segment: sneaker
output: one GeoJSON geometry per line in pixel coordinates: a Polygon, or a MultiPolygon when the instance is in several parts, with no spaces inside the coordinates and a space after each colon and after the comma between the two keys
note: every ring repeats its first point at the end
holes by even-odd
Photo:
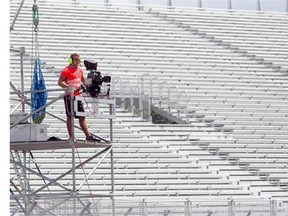
{"type": "Polygon", "coordinates": [[[86,141],[100,142],[101,140],[91,135],[87,138],[86,137],[86,141]]]}

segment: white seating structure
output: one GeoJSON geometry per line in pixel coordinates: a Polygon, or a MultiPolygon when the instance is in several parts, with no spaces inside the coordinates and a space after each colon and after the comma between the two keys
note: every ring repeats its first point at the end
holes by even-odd
{"type": "MultiPolygon", "coordinates": [[[[159,83],[165,82],[176,91],[171,91],[171,98],[177,98],[178,103],[192,112],[188,124],[154,124],[120,107],[116,111],[113,134],[115,193],[116,198],[130,198],[168,200],[172,197],[178,200],[204,201],[254,199],[260,201],[270,199],[288,203],[288,58],[288,14],[259,13],[232,11],[227,12],[181,8],[145,8],[141,10],[126,6],[77,3],[69,4],[62,1],[38,1],[40,17],[39,30],[40,57],[43,64],[43,71],[47,88],[57,88],[57,81],[61,68],[65,66],[69,55],[74,52],[79,52],[82,59],[95,59],[98,63],[98,69],[104,74],[112,74],[112,77],[121,77],[123,88],[139,86],[141,76],[145,78],[144,84],[149,84],[151,78],[154,82],[152,104],[159,104],[159,83]],[[178,97],[182,90],[187,96],[178,97]]],[[[10,45],[15,48],[24,47],[27,55],[24,61],[24,81],[26,90],[30,90],[31,80],[31,59],[33,48],[31,9],[33,1],[25,1],[10,37],[10,45]]],[[[71,150],[32,152],[42,172],[55,178],[71,165],[71,150]]],[[[111,177],[108,160],[102,164],[94,175],[94,180],[83,186],[86,191],[109,192],[111,188],[110,181],[111,177]]],[[[48,124],[48,135],[67,139],[66,124],[47,114],[43,123],[48,124]]],[[[104,119],[88,119],[89,129],[98,135],[106,138],[109,133],[109,122],[104,119]]],[[[10,78],[19,88],[21,83],[19,57],[11,51],[10,58],[10,78]]],[[[64,103],[60,100],[45,109],[60,118],[65,119],[64,103]]],[[[94,149],[79,149],[79,161],[98,151],[94,149]]],[[[12,0],[10,4],[10,13],[12,21],[20,3],[12,0]]],[[[43,180],[30,176],[30,186],[37,188],[43,184],[43,180]]],[[[60,182],[68,187],[71,183],[71,179],[67,178],[60,182]]],[[[76,136],[84,139],[83,131],[75,130],[76,136]]],[[[84,174],[79,171],[76,180],[80,182],[84,174]]],[[[60,92],[50,92],[49,97],[56,97],[60,92]]],[[[179,116],[185,120],[188,114],[183,111],[179,116]]],[[[51,191],[59,192],[59,187],[50,186],[51,191]]],[[[17,103],[11,99],[11,111],[17,103]]],[[[167,86],[163,86],[163,94],[167,94],[167,86]]],[[[15,174],[11,165],[11,177],[15,174]]],[[[171,113],[177,113],[173,106],[171,113]]]]}
{"type": "MultiPolygon", "coordinates": [[[[212,36],[214,41],[220,40],[225,43],[229,43],[233,48],[237,48],[264,60],[270,61],[271,63],[284,68],[287,70],[287,52],[285,48],[287,45],[287,19],[285,14],[276,14],[258,13],[231,11],[213,11],[208,9],[199,11],[186,9],[164,10],[155,9],[158,16],[164,16],[167,20],[179,23],[183,26],[188,26],[192,29],[200,33],[206,34],[206,36],[212,36]]],[[[153,9],[150,10],[153,14],[153,9]]]]}

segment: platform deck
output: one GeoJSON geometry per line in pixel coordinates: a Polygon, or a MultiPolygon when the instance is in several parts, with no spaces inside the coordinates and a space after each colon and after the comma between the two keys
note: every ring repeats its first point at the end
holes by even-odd
{"type": "MultiPolygon", "coordinates": [[[[73,147],[69,141],[70,140],[61,140],[59,141],[43,141],[23,142],[11,142],[10,145],[10,150],[19,150],[24,151],[37,150],[41,150],[60,149],[68,149],[73,147]]],[[[105,148],[111,146],[111,142],[94,142],[82,140],[76,140],[75,145],[76,148],[105,148]]]]}

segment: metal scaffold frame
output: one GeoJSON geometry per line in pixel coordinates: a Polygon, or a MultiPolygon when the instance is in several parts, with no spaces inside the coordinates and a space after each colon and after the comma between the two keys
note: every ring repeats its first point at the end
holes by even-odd
{"type": "MultiPolygon", "coordinates": [[[[114,203],[114,189],[113,144],[113,120],[115,117],[115,111],[116,103],[114,98],[114,86],[112,82],[112,94],[103,95],[96,98],[89,97],[88,95],[81,97],[77,96],[74,100],[82,100],[85,96],[85,101],[93,104],[97,103],[97,107],[93,105],[94,109],[98,109],[98,104],[108,104],[109,114],[99,117],[109,119],[109,125],[110,129],[109,140],[99,137],[91,132],[91,134],[98,137],[101,141],[99,142],[79,140],[75,139],[75,133],[74,128],[81,129],[74,124],[74,115],[71,116],[72,135],[70,139],[66,140],[48,141],[44,141],[10,142],[10,163],[14,168],[16,176],[10,179],[10,203],[12,200],[17,204],[13,210],[10,209],[11,215],[44,215],[62,215],[57,213],[57,208],[66,202],[72,203],[72,207],[68,209],[64,215],[81,215],[85,214],[93,215],[90,209],[91,202],[84,203],[83,199],[87,199],[95,197],[107,197],[112,199],[112,203],[114,203]],[[64,173],[55,178],[45,174],[41,173],[37,165],[33,156],[32,151],[37,151],[50,150],[52,149],[56,151],[59,149],[71,149],[71,168],[64,173]],[[109,193],[105,194],[98,194],[81,192],[81,188],[93,174],[100,165],[110,154],[111,189],[109,193]],[[101,149],[76,165],[75,159],[75,148],[101,148],[101,149]],[[76,184],[76,170],[98,158],[98,162],[94,165],[92,169],[79,185],[76,184]],[[29,180],[29,175],[35,175],[43,179],[43,183],[39,188],[35,189],[30,187],[29,180]],[[59,181],[68,175],[72,175],[72,185],[62,185],[59,181]],[[36,171],[29,167],[27,160],[29,153],[38,170],[36,171]],[[51,193],[48,186],[56,186],[60,189],[51,193]],[[47,206],[47,199],[54,202],[47,206]]],[[[21,90],[18,89],[10,79],[10,84],[12,91],[10,94],[10,100],[12,95],[17,95],[20,102],[9,114],[13,114],[22,104],[22,110],[21,114],[23,114],[19,120],[10,125],[10,130],[20,123],[26,120],[35,113],[49,106],[66,95],[67,91],[54,98],[45,105],[29,114],[25,114],[25,105],[32,105],[25,95],[34,91],[24,91],[23,66],[23,57],[25,54],[25,50],[22,46],[19,50],[15,49],[10,50],[19,52],[21,61],[21,90]]],[[[64,122],[66,121],[46,111],[46,113],[64,122]]],[[[44,91],[63,91],[63,89],[48,89],[44,91]]],[[[69,103],[74,103],[72,96],[69,103]]],[[[112,208],[112,215],[116,214],[112,208]]],[[[72,113],[76,113],[73,109],[72,105],[72,113]]],[[[97,112],[93,117],[97,118],[97,112]]],[[[72,91],[69,87],[67,90],[72,91]]]]}

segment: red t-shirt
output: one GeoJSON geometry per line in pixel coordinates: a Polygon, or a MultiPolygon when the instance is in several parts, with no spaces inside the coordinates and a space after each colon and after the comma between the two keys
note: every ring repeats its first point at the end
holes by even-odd
{"type": "Polygon", "coordinates": [[[65,80],[67,85],[72,85],[74,89],[75,90],[74,95],[75,96],[80,94],[80,92],[76,90],[79,90],[81,83],[81,78],[83,75],[83,70],[79,67],[75,68],[70,66],[66,66],[61,72],[60,76],[62,76],[66,78],[65,80]]]}

